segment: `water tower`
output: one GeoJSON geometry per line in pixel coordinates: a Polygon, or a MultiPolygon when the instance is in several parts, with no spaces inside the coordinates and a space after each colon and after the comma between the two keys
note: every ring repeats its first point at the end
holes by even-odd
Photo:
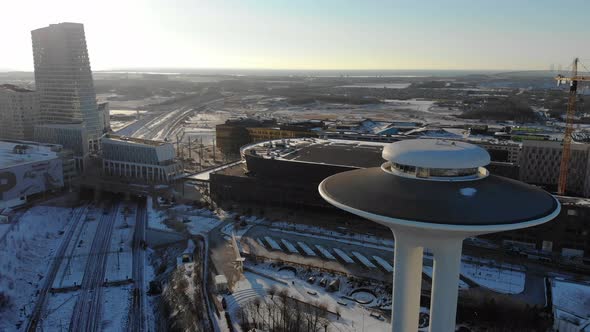
{"type": "Polygon", "coordinates": [[[544,223],[556,217],[560,210],[560,204],[552,195],[540,189],[521,182],[489,174],[485,166],[491,162],[487,151],[475,145],[462,142],[430,139],[415,139],[392,143],[384,148],[383,157],[386,161],[381,167],[353,170],[327,177],[319,186],[319,192],[326,201],[341,209],[386,226],[392,230],[395,240],[392,321],[392,332],[415,332],[418,327],[423,251],[424,247],[432,250],[434,261],[430,314],[430,332],[449,332],[455,330],[455,324],[462,245],[464,239],[472,236],[529,227],[544,223]]]}

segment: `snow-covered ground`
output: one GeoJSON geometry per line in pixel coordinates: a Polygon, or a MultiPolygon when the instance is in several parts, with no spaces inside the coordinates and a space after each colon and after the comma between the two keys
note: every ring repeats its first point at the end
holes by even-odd
{"type": "Polygon", "coordinates": [[[166,210],[159,210],[154,208],[152,200],[149,196],[147,202],[147,209],[148,223],[147,227],[149,228],[165,230],[170,230],[168,226],[164,222],[166,218],[166,210]]]}
{"type": "Polygon", "coordinates": [[[524,291],[525,283],[525,274],[523,271],[475,263],[469,263],[465,261],[462,261],[461,268],[461,274],[475,282],[481,286],[485,287],[500,293],[511,294],[517,294],[524,291]]]}
{"type": "Polygon", "coordinates": [[[47,304],[45,315],[46,314],[42,322],[42,329],[45,331],[67,331],[69,327],[71,316],[78,298],[78,292],[70,292],[66,293],[61,293],[49,294],[47,304]]]}
{"type": "MultiPolygon", "coordinates": [[[[493,260],[464,256],[460,273],[479,285],[500,293],[511,294],[516,294],[520,293],[524,290],[525,282],[525,274],[524,267],[518,265],[504,264],[499,264],[493,260]]],[[[350,255],[355,256],[359,262],[363,263],[364,260],[353,253],[344,251],[337,247],[337,242],[388,251],[393,251],[394,241],[371,236],[353,236],[323,229],[314,226],[300,225],[296,225],[278,222],[268,224],[263,220],[257,219],[249,222],[261,225],[268,225],[270,229],[287,234],[291,234],[311,238],[334,241],[335,245],[332,249],[338,257],[345,262],[350,263],[354,262],[350,255]]],[[[431,267],[425,266],[424,273],[431,275],[431,267]]],[[[464,289],[468,288],[466,283],[460,280],[460,287],[464,289]]],[[[432,255],[425,251],[425,258],[432,260],[432,255]]],[[[374,265],[373,262],[369,261],[371,269],[374,265]]]]}
{"type": "Polygon", "coordinates": [[[190,233],[194,235],[201,234],[206,234],[212,229],[220,225],[221,223],[219,219],[199,216],[185,216],[190,222],[186,223],[188,229],[190,233]]]}
{"type": "Polygon", "coordinates": [[[571,282],[555,279],[552,282],[552,291],[553,305],[555,309],[560,310],[584,319],[590,318],[590,284],[586,283],[571,282]]]}
{"type": "Polygon", "coordinates": [[[111,239],[105,274],[105,278],[109,281],[119,281],[128,279],[132,277],[133,256],[132,249],[132,245],[135,220],[137,206],[134,204],[127,204],[120,207],[118,213],[111,239]],[[128,210],[124,209],[126,205],[130,208],[128,210]]]}
{"type": "Polygon", "coordinates": [[[53,258],[54,253],[61,241],[64,232],[72,214],[72,209],[68,208],[44,206],[37,206],[30,209],[22,216],[18,222],[6,235],[4,242],[0,243],[0,290],[10,297],[10,306],[0,313],[0,331],[13,331],[17,329],[17,324],[26,324],[26,315],[32,311],[36,298],[36,292],[44,281],[44,278],[53,258]]]}
{"type": "Polygon", "coordinates": [[[102,215],[102,210],[99,208],[90,208],[85,218],[78,224],[73,236],[66,250],[66,256],[62,262],[59,269],[53,284],[53,288],[63,288],[81,285],[88,257],[99,221],[102,215]]]}
{"type": "MultiPolygon", "coordinates": [[[[330,321],[327,331],[390,331],[390,320],[387,313],[374,309],[379,308],[389,309],[391,304],[391,295],[389,291],[382,287],[371,285],[366,285],[361,288],[353,283],[347,281],[345,277],[325,274],[321,275],[317,272],[303,272],[298,269],[297,273],[264,264],[259,264],[255,266],[249,266],[250,271],[245,272],[242,279],[237,283],[231,295],[225,296],[229,311],[232,315],[232,319],[235,323],[240,316],[236,314],[240,307],[257,298],[271,300],[268,291],[272,286],[281,289],[286,288],[290,296],[308,303],[322,303],[327,305],[328,311],[335,313],[340,312],[340,319],[335,315],[329,315],[330,321]],[[339,289],[333,292],[329,292],[318,283],[325,277],[330,280],[340,279],[339,289]],[[305,280],[310,276],[315,276],[316,280],[312,283],[305,280]],[[367,305],[362,305],[354,300],[367,301],[367,305]]],[[[429,311],[423,307],[422,312],[429,311]]]]}
{"type": "Polygon", "coordinates": [[[102,306],[103,306],[102,325],[103,331],[127,331],[127,324],[132,301],[132,295],[133,285],[124,285],[126,286],[112,287],[103,287],[102,306]]]}
{"type": "Polygon", "coordinates": [[[179,221],[182,221],[186,226],[189,233],[194,235],[205,234],[212,230],[212,229],[221,225],[221,218],[207,209],[200,209],[185,205],[179,205],[165,209],[155,209],[150,198],[148,201],[148,227],[151,228],[165,230],[171,230],[165,223],[166,218],[174,218],[179,221]]]}

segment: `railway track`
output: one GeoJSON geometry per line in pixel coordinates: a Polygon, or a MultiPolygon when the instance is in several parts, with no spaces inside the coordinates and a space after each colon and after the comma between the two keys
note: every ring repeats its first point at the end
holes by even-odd
{"type": "Polygon", "coordinates": [[[147,139],[160,140],[172,139],[175,137],[171,137],[177,129],[181,127],[183,121],[193,113],[201,111],[211,104],[222,101],[224,98],[211,99],[207,98],[195,106],[183,106],[167,112],[160,113],[149,120],[140,128],[133,132],[130,136],[147,139]]]}
{"type": "Polygon", "coordinates": [[[86,215],[89,206],[85,204],[84,205],[75,209],[73,213],[72,220],[59,247],[54,259],[50,267],[42,287],[40,291],[29,321],[25,330],[31,332],[36,331],[40,324],[47,300],[47,295],[53,284],[63,260],[64,256],[69,244],[82,217],[86,215]]]}
{"type": "Polygon", "coordinates": [[[141,201],[138,205],[133,239],[133,271],[132,271],[134,283],[132,309],[130,313],[129,328],[130,331],[146,331],[145,316],[145,303],[146,299],[145,294],[144,274],[145,254],[144,245],[145,247],[145,235],[147,214],[145,201],[141,201]]]}
{"type": "Polygon", "coordinates": [[[108,207],[108,213],[102,216],[91,247],[89,258],[86,265],[79,295],[72,314],[69,327],[69,331],[98,331],[102,313],[102,287],[108,255],[111,237],[120,205],[116,203],[108,207]]]}

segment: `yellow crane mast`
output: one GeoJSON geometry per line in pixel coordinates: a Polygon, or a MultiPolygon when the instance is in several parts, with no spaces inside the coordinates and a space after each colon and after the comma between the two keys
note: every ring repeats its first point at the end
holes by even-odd
{"type": "Polygon", "coordinates": [[[570,84],[569,95],[566,116],[566,122],[563,143],[562,155],[560,165],[557,192],[560,195],[565,195],[569,163],[571,152],[571,148],[574,117],[575,115],[577,92],[577,86],[579,81],[590,81],[590,76],[578,76],[578,65],[579,59],[575,58],[572,65],[572,75],[568,77],[562,75],[558,75],[554,78],[557,80],[558,85],[569,82],[570,84]]]}

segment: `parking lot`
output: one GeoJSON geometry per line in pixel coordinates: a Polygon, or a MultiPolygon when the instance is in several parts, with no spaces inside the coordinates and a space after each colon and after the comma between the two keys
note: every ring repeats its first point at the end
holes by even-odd
{"type": "Polygon", "coordinates": [[[391,267],[393,263],[393,249],[387,250],[368,244],[355,243],[351,241],[313,235],[308,235],[274,229],[263,226],[253,226],[242,238],[242,246],[245,252],[255,256],[260,256],[272,259],[320,268],[357,276],[383,281],[391,282],[391,267]],[[373,258],[375,255],[378,259],[373,258]]]}

